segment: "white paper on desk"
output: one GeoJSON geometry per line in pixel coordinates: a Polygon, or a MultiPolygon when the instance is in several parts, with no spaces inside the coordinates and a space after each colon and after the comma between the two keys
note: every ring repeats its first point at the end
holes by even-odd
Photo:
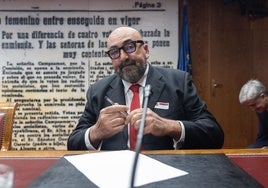
{"type": "MultiPolygon", "coordinates": [[[[125,188],[130,187],[131,180],[131,176],[135,154],[135,152],[128,150],[121,151],[111,151],[95,153],[70,156],[65,156],[66,159],[71,163],[90,180],[99,187],[104,188],[108,187],[125,188]]],[[[139,186],[154,182],[168,179],[188,174],[187,172],[180,170],[165,164],[142,154],[140,154],[139,157],[136,172],[136,176],[134,186],[139,186]]]]}

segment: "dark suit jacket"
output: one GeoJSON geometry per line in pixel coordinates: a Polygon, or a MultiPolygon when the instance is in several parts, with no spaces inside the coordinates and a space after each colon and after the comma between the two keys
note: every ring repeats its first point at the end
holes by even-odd
{"type": "MultiPolygon", "coordinates": [[[[175,120],[179,120],[183,122],[185,127],[185,139],[182,149],[209,148],[221,148],[224,140],[224,134],[221,128],[211,113],[207,110],[205,102],[200,99],[188,73],[174,69],[170,69],[150,66],[146,83],[151,85],[151,94],[148,103],[148,107],[162,117],[175,120]],[[156,102],[163,102],[170,105],[168,109],[163,109],[155,108],[156,102]]],[[[116,74],[103,79],[97,82],[90,87],[87,93],[87,103],[84,112],[79,121],[77,126],[71,134],[67,144],[69,150],[86,150],[84,139],[84,135],[87,129],[96,123],[101,109],[109,105],[104,99],[105,94],[114,101],[120,104],[125,104],[124,88],[121,78],[116,74]]],[[[143,136],[143,145],[145,150],[173,149],[173,140],[170,136],[160,137],[156,137],[150,134],[148,134],[143,136]]],[[[128,149],[127,144],[128,137],[126,128],[125,130],[103,141],[101,150],[121,150],[128,149]]]]}
{"type": "Polygon", "coordinates": [[[261,113],[257,113],[257,114],[259,121],[258,128],[258,132],[257,137],[255,143],[252,144],[248,147],[253,148],[261,148],[265,146],[268,146],[268,111],[265,110],[265,111],[261,113]]]}

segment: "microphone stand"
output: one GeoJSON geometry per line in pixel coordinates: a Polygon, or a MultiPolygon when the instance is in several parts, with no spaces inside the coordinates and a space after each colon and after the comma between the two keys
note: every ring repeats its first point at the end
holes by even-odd
{"type": "Polygon", "coordinates": [[[142,117],[140,125],[139,130],[137,137],[137,140],[135,150],[135,156],[132,171],[131,177],[131,181],[130,188],[133,188],[134,186],[136,171],[138,159],[141,148],[142,143],[143,135],[145,124],[146,113],[148,104],[148,101],[150,93],[151,86],[150,85],[146,85],[144,91],[144,97],[143,110],[142,117]]]}

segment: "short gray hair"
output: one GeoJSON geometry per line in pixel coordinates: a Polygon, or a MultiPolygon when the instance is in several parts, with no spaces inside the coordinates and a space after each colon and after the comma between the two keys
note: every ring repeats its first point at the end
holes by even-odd
{"type": "Polygon", "coordinates": [[[252,79],[248,81],[248,82],[243,85],[240,91],[239,98],[239,100],[241,104],[249,100],[251,100],[257,98],[261,93],[266,92],[266,88],[265,87],[260,81],[255,79],[252,79]]]}

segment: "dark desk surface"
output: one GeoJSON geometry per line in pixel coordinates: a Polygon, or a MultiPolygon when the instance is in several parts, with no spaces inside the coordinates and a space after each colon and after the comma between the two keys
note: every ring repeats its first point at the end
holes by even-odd
{"type": "MultiPolygon", "coordinates": [[[[91,153],[87,151],[0,151],[0,163],[7,164],[14,168],[15,173],[15,177],[14,188],[21,188],[28,187],[31,182],[35,179],[43,172],[56,163],[59,159],[65,155],[70,154],[78,154],[91,153]]],[[[268,149],[221,149],[219,150],[175,150],[153,151],[146,151],[142,152],[143,154],[154,155],[177,155],[200,154],[217,154],[222,153],[226,155],[229,159],[255,179],[264,186],[268,188],[268,149]]]]}

